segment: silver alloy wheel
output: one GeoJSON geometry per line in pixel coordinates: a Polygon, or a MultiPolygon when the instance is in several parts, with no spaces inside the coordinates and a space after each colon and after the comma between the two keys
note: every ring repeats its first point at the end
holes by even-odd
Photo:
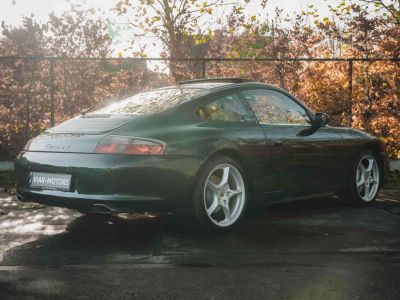
{"type": "Polygon", "coordinates": [[[374,199],[378,190],[379,186],[380,176],[379,171],[379,167],[377,163],[375,158],[370,154],[366,154],[361,158],[357,167],[356,178],[356,188],[359,195],[363,201],[368,202],[374,199]]]}
{"type": "Polygon", "coordinates": [[[235,223],[242,213],[246,199],[245,186],[242,175],[236,167],[226,162],[215,167],[210,173],[207,178],[204,189],[204,205],[208,216],[213,223],[221,227],[226,227],[235,223]]]}

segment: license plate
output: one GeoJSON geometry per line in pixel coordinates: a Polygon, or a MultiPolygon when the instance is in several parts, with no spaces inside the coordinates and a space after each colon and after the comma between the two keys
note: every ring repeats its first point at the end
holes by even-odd
{"type": "Polygon", "coordinates": [[[30,181],[30,187],[35,188],[39,188],[52,190],[56,190],[69,191],[70,189],[71,181],[71,177],[73,177],[69,174],[59,174],[49,173],[35,172],[31,172],[30,181]]]}

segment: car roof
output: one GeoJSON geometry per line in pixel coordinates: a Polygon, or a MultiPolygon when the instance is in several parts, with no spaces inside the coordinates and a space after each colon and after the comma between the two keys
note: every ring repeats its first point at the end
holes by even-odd
{"type": "Polygon", "coordinates": [[[251,80],[241,78],[231,77],[220,77],[218,78],[207,78],[191,80],[181,81],[176,84],[181,88],[193,88],[212,89],[230,85],[233,85],[246,82],[251,82],[251,80]]]}
{"type": "Polygon", "coordinates": [[[204,89],[209,90],[225,86],[235,85],[234,83],[226,82],[194,82],[192,83],[178,84],[175,86],[174,87],[182,88],[186,88],[191,89],[189,88],[196,89],[204,89]]]}
{"type": "Polygon", "coordinates": [[[156,89],[156,90],[171,89],[201,89],[205,92],[184,102],[189,102],[210,93],[220,92],[231,89],[236,88],[243,88],[247,87],[264,88],[276,90],[288,94],[288,92],[274,85],[264,83],[246,79],[238,78],[223,77],[221,78],[210,78],[191,80],[183,81],[179,82],[175,85],[171,86],[167,86],[156,89]]]}
{"type": "Polygon", "coordinates": [[[228,89],[236,87],[251,85],[259,85],[265,87],[277,88],[274,86],[255,81],[241,78],[221,77],[223,78],[209,78],[192,80],[182,81],[173,86],[167,86],[158,88],[157,90],[164,89],[171,89],[175,88],[184,89],[203,89],[207,91],[207,92],[211,92],[228,89]]]}

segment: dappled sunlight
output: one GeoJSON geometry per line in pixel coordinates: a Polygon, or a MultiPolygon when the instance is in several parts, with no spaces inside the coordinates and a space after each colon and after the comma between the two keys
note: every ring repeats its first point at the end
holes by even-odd
{"type": "MultiPolygon", "coordinates": [[[[6,194],[0,194],[0,210],[2,210],[5,215],[0,216],[0,238],[1,242],[0,247],[0,262],[2,261],[4,253],[5,253],[11,249],[36,240],[43,236],[48,236],[58,234],[64,231],[70,220],[81,214],[65,209],[61,208],[41,207],[40,209],[30,208],[30,206],[17,200],[15,196],[6,196],[6,194]]],[[[38,206],[32,205],[31,207],[40,207],[38,206]]]]}
{"type": "Polygon", "coordinates": [[[3,260],[4,256],[7,252],[9,250],[28,243],[35,241],[38,237],[33,236],[19,235],[17,236],[13,236],[12,240],[7,239],[5,238],[1,238],[0,241],[1,241],[0,248],[0,264],[3,260]]]}
{"type": "Polygon", "coordinates": [[[0,208],[4,208],[15,207],[18,205],[13,199],[13,197],[9,196],[11,197],[2,198],[0,204],[0,208]]]}
{"type": "Polygon", "coordinates": [[[67,215],[56,215],[58,216],[54,216],[51,220],[53,221],[64,220],[68,220],[70,217],[67,215]]]}
{"type": "Polygon", "coordinates": [[[59,251],[52,251],[51,255],[63,260],[65,250],[71,255],[86,257],[82,253],[91,254],[90,257],[96,258],[100,248],[110,261],[118,262],[126,258],[138,260],[144,260],[149,258],[148,247],[152,247],[153,243],[152,239],[159,234],[159,220],[155,215],[124,213],[113,216],[109,215],[96,215],[86,216],[69,209],[54,207],[50,207],[20,202],[14,197],[7,196],[2,198],[4,194],[0,194],[0,209],[4,210],[4,215],[0,217],[0,263],[7,257],[13,257],[13,253],[18,253],[18,250],[33,247],[34,251],[29,251],[29,256],[23,255],[23,259],[37,258],[37,249],[55,248],[59,251]]]}
{"type": "Polygon", "coordinates": [[[25,204],[8,195],[0,199],[0,207],[6,214],[0,217],[0,261],[4,264],[79,264],[160,263],[202,259],[219,261],[221,255],[251,256],[263,255],[319,252],[324,250],[338,253],[381,252],[391,252],[400,250],[400,241],[397,234],[400,232],[399,219],[388,209],[399,205],[389,199],[397,201],[392,188],[388,187],[388,191],[382,191],[378,205],[367,208],[356,208],[343,205],[338,199],[330,198],[308,199],[300,201],[273,205],[260,209],[248,211],[247,215],[233,232],[219,236],[199,235],[180,223],[178,219],[165,215],[123,213],[116,215],[94,215],[86,216],[68,209],[53,207],[43,207],[25,204]],[[4,206],[14,204],[18,206],[4,206]]]}
{"type": "Polygon", "coordinates": [[[7,227],[2,231],[5,233],[15,233],[13,234],[24,233],[36,234],[38,233],[42,235],[50,235],[62,232],[63,230],[58,229],[58,230],[54,228],[54,226],[49,225],[45,225],[41,222],[33,222],[35,223],[23,224],[17,226],[7,227]]]}
{"type": "Polygon", "coordinates": [[[20,233],[43,234],[54,234],[62,231],[64,229],[58,228],[61,226],[66,225],[61,222],[54,222],[57,221],[63,221],[71,219],[71,213],[67,214],[65,210],[60,212],[56,209],[48,208],[45,210],[43,209],[39,211],[33,210],[28,212],[24,211],[14,211],[10,212],[4,217],[0,219],[0,230],[4,233],[20,233]]]}

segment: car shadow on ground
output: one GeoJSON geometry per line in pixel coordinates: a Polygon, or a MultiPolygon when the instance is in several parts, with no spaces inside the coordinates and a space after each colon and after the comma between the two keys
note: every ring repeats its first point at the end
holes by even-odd
{"type": "MultiPolygon", "coordinates": [[[[42,226],[49,226],[53,231],[41,236],[37,239],[9,249],[3,257],[2,265],[20,265],[99,264],[150,263],[185,263],[194,264],[206,261],[224,263],[220,257],[230,255],[242,256],[245,261],[250,257],[255,262],[259,256],[276,254],[352,252],[357,251],[373,252],[386,251],[400,251],[400,219],[389,210],[400,207],[396,188],[382,194],[381,199],[376,206],[365,208],[357,208],[346,206],[337,198],[310,199],[273,205],[249,211],[233,232],[216,235],[207,235],[195,233],[176,218],[169,215],[160,216],[123,214],[116,216],[85,216],[76,213],[67,218],[65,209],[51,209],[48,214],[38,211],[30,213],[15,211],[15,222],[25,220],[33,222],[40,220],[42,226]]],[[[31,224],[25,230],[35,226],[31,224]]]]}
{"type": "Polygon", "coordinates": [[[375,206],[364,208],[348,207],[335,198],[312,199],[260,208],[248,212],[233,232],[217,235],[203,235],[193,232],[171,215],[160,216],[125,214],[108,217],[85,216],[67,209],[46,207],[18,202],[15,197],[0,195],[0,207],[5,213],[0,218],[0,293],[3,299],[190,299],[349,299],[358,298],[381,299],[398,299],[399,292],[400,240],[400,218],[398,214],[400,205],[400,184],[386,187],[375,206]]]}

